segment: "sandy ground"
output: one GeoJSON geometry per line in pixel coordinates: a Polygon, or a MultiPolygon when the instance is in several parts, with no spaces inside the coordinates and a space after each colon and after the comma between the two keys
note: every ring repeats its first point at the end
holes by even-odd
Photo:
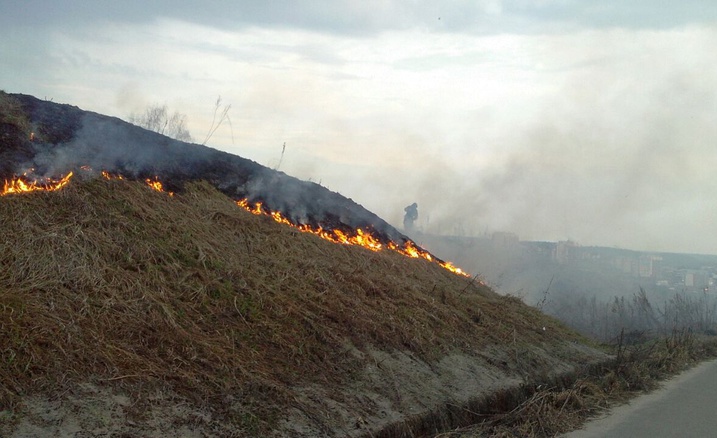
{"type": "MultiPolygon", "coordinates": [[[[582,345],[570,343],[551,354],[537,347],[526,348],[519,352],[497,347],[488,349],[474,356],[452,355],[435,364],[429,364],[410,354],[373,350],[367,353],[356,350],[352,354],[369,356],[369,365],[355,383],[341,390],[318,386],[295,388],[295,403],[279,421],[275,436],[298,437],[334,436],[349,437],[374,433],[409,416],[428,412],[447,403],[464,403],[476,397],[488,395],[498,390],[523,383],[530,373],[539,371],[568,372],[576,365],[605,358],[600,354],[582,345]]],[[[6,412],[0,415],[0,436],[13,438],[46,436],[63,437],[116,436],[121,437],[193,437],[256,436],[250,425],[245,428],[230,427],[207,411],[201,410],[171,392],[156,390],[137,398],[110,388],[88,383],[61,394],[46,396],[35,395],[24,399],[24,410],[19,418],[13,418],[6,412]]]]}

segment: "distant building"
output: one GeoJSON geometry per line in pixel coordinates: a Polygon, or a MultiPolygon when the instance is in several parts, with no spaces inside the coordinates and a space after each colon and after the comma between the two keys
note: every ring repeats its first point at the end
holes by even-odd
{"type": "Polygon", "coordinates": [[[519,238],[516,234],[508,232],[494,232],[492,235],[491,241],[494,248],[506,249],[510,249],[515,247],[519,245],[519,238]]]}
{"type": "Polygon", "coordinates": [[[633,257],[623,256],[617,256],[612,261],[613,266],[622,272],[629,275],[637,276],[638,272],[638,264],[637,260],[633,257]]]}
{"type": "Polygon", "coordinates": [[[709,281],[710,283],[709,275],[706,271],[700,270],[684,270],[683,282],[686,289],[697,289],[701,290],[709,288],[709,281]]]}
{"type": "Polygon", "coordinates": [[[553,260],[560,264],[565,264],[573,260],[576,255],[576,251],[580,246],[576,243],[569,240],[567,241],[560,241],[556,243],[553,254],[553,260]]]}
{"type": "Polygon", "coordinates": [[[656,259],[650,255],[641,255],[638,260],[638,269],[637,276],[643,278],[650,278],[654,276],[653,261],[656,259]]]}

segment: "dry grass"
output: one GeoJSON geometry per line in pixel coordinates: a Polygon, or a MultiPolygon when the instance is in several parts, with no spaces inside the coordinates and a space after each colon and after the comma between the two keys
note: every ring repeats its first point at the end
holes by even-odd
{"type": "Polygon", "coordinates": [[[717,339],[711,338],[697,340],[691,333],[681,330],[664,339],[639,345],[626,346],[620,342],[616,347],[615,360],[610,363],[587,368],[577,376],[566,376],[548,383],[504,391],[485,401],[481,416],[476,416],[476,425],[437,435],[436,438],[464,438],[487,437],[500,438],[517,437],[553,437],[577,429],[587,420],[611,406],[622,403],[647,391],[655,389],[660,381],[670,377],[704,359],[717,357],[717,339]]]}
{"type": "MultiPolygon", "coordinates": [[[[408,258],[392,252],[375,253],[361,248],[334,244],[240,210],[230,200],[206,184],[195,184],[171,198],[132,181],[76,180],[62,191],[0,197],[0,219],[3,225],[0,258],[0,411],[18,409],[20,396],[40,392],[56,394],[88,379],[98,384],[116,386],[140,397],[150,387],[168,387],[243,429],[255,433],[271,429],[280,410],[292,403],[291,385],[319,382],[328,386],[345,384],[364,364],[348,353],[347,346],[408,350],[430,362],[452,352],[475,352],[487,345],[506,343],[549,343],[578,338],[555,321],[513,299],[500,297],[491,291],[428,262],[408,258]]],[[[137,404],[136,415],[142,417],[141,403],[137,404]]]]}

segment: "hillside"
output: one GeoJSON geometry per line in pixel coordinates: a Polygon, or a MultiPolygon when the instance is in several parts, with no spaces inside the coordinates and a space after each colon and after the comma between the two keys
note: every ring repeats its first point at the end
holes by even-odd
{"type": "MultiPolygon", "coordinates": [[[[464,424],[471,411],[463,409],[501,389],[569,371],[605,356],[583,344],[582,338],[517,299],[500,296],[480,283],[448,271],[438,264],[392,251],[373,251],[360,247],[334,243],[240,208],[217,183],[185,180],[175,196],[153,190],[142,181],[105,179],[90,171],[79,171],[63,189],[0,196],[0,219],[3,229],[0,256],[0,436],[73,436],[80,434],[132,436],[414,436],[464,424]]],[[[21,138],[38,119],[30,116],[28,125],[3,117],[0,154],[31,154],[63,143],[28,144],[21,138]]],[[[342,217],[326,208],[327,217],[342,217]]]]}
{"type": "Polygon", "coordinates": [[[76,426],[98,432],[122,423],[134,433],[169,432],[176,427],[226,435],[237,430],[246,436],[275,430],[287,435],[359,435],[451,400],[467,400],[534,374],[565,370],[590,358],[577,337],[552,320],[516,300],[500,296],[434,264],[393,253],[335,244],[246,212],[207,184],[193,184],[185,193],[173,197],[149,189],[140,182],[95,180],[77,181],[58,191],[0,197],[0,214],[5,238],[0,244],[0,320],[2,324],[0,378],[2,409],[17,412],[24,430],[76,426]],[[103,423],[83,417],[86,411],[103,417],[103,423]]]}
{"type": "Polygon", "coordinates": [[[0,91],[0,180],[27,173],[32,178],[60,177],[83,166],[106,171],[132,179],[158,178],[170,190],[179,192],[188,181],[205,180],[232,199],[245,199],[253,203],[260,202],[269,210],[279,212],[294,223],[350,232],[359,228],[370,230],[374,236],[384,242],[391,241],[401,244],[409,239],[388,223],[352,200],[313,182],[303,181],[239,156],[201,145],[178,141],[112,117],[87,111],[65,104],[60,104],[21,94],[7,94],[0,91]]]}

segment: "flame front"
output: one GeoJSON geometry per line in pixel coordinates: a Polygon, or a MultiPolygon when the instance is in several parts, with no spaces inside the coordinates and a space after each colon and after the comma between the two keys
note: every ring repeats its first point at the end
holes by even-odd
{"type": "MultiPolygon", "coordinates": [[[[159,192],[166,193],[170,196],[174,196],[174,192],[169,192],[165,191],[164,186],[160,180],[156,176],[153,178],[147,178],[144,180],[145,184],[154,190],[159,192]]],[[[119,174],[112,174],[107,171],[103,170],[101,173],[103,177],[108,180],[125,180],[125,177],[119,174]]],[[[88,168],[84,170],[92,170],[88,168]]]]}
{"type": "MultiPolygon", "coordinates": [[[[161,192],[165,192],[165,190],[163,184],[159,181],[158,177],[153,178],[155,179],[151,179],[149,178],[145,179],[145,183],[151,188],[156,191],[161,192]]],[[[166,192],[170,196],[174,196],[174,192],[166,192]]]]}
{"type": "Polygon", "coordinates": [[[111,174],[108,172],[104,170],[100,172],[104,178],[108,180],[116,179],[120,180],[124,180],[125,179],[122,175],[116,174],[111,174]]]}
{"type": "Polygon", "coordinates": [[[325,239],[336,243],[354,245],[359,245],[372,250],[377,251],[381,249],[382,245],[379,241],[369,234],[360,229],[356,230],[356,235],[350,235],[340,230],[336,229],[329,231],[322,228],[314,228],[308,225],[301,224],[297,225],[293,223],[277,211],[264,211],[262,202],[258,202],[251,206],[246,198],[235,202],[238,206],[255,215],[265,215],[270,217],[279,223],[290,226],[304,232],[315,234],[325,239]]]}
{"type": "Polygon", "coordinates": [[[303,232],[315,234],[324,239],[335,243],[351,245],[358,245],[373,251],[380,251],[386,247],[391,250],[412,258],[422,258],[430,262],[436,262],[442,267],[452,272],[462,276],[469,277],[469,275],[459,268],[449,262],[444,262],[434,258],[429,252],[417,247],[410,241],[406,241],[403,246],[391,241],[385,245],[373,236],[369,230],[356,229],[354,234],[349,234],[338,229],[326,230],[320,227],[315,229],[309,225],[302,224],[296,225],[277,211],[265,211],[260,201],[251,206],[246,198],[235,202],[238,206],[256,215],[266,215],[278,222],[293,227],[303,232]]]}
{"type": "MultiPolygon", "coordinates": [[[[43,178],[30,180],[29,176],[35,169],[29,169],[21,175],[4,181],[2,191],[0,191],[0,196],[4,196],[10,194],[25,193],[37,191],[57,191],[69,184],[70,180],[74,175],[72,171],[59,179],[47,178],[43,178]]],[[[174,192],[166,192],[163,185],[156,176],[154,179],[149,178],[145,179],[145,183],[154,190],[166,193],[170,196],[174,196],[174,192]]],[[[125,180],[124,176],[117,174],[112,174],[104,170],[100,173],[106,180],[125,180]]],[[[86,166],[80,166],[80,170],[87,172],[92,172],[92,167],[86,166]]]]}
{"type": "MultiPolygon", "coordinates": [[[[267,215],[277,222],[293,227],[303,232],[315,234],[326,240],[336,243],[350,245],[357,245],[373,251],[379,251],[386,248],[412,258],[422,258],[430,262],[436,262],[442,267],[456,274],[468,277],[469,275],[451,263],[436,259],[428,252],[416,246],[410,240],[401,245],[391,241],[385,245],[370,233],[369,229],[363,230],[359,228],[351,232],[345,232],[339,229],[327,230],[320,227],[315,229],[309,225],[293,223],[277,211],[272,212],[264,209],[260,201],[251,206],[246,198],[236,202],[237,205],[256,215],[267,215]]],[[[5,181],[0,196],[38,191],[57,191],[68,185],[74,173],[70,172],[59,179],[45,178],[31,180],[28,176],[35,169],[30,169],[22,175],[5,181]]],[[[152,189],[173,196],[174,192],[166,192],[162,184],[157,177],[153,179],[147,178],[144,182],[152,189]]],[[[106,179],[124,180],[123,175],[111,174],[106,171],[101,171],[101,175],[106,179]]],[[[79,169],[86,171],[91,171],[91,167],[83,166],[79,169]]]]}
{"type": "Polygon", "coordinates": [[[70,172],[60,179],[44,178],[29,181],[27,175],[32,169],[20,176],[9,180],[5,180],[3,186],[0,196],[4,196],[10,194],[25,193],[37,191],[56,191],[61,189],[67,185],[74,174],[70,172]]]}

